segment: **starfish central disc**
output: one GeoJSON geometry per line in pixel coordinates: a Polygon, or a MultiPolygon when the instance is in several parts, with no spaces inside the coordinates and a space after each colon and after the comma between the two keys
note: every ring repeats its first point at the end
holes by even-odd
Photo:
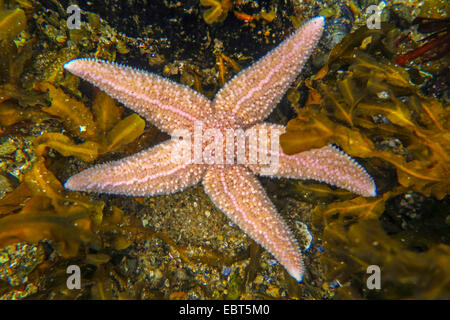
{"type": "Polygon", "coordinates": [[[93,59],[77,59],[64,64],[65,69],[90,82],[145,118],[162,130],[172,135],[172,139],[135,155],[113,162],[97,165],[71,177],[65,184],[67,189],[137,196],[149,196],[172,193],[201,182],[214,204],[252,238],[271,252],[294,278],[301,282],[304,271],[301,254],[294,236],[276,210],[255,175],[304,179],[313,179],[335,185],[365,196],[376,196],[376,190],[374,182],[364,169],[347,155],[331,146],[311,150],[294,155],[285,155],[278,145],[278,135],[286,129],[282,126],[262,122],[279,102],[318,43],[324,27],[324,17],[318,17],[309,21],[273,50],[229,81],[217,94],[213,101],[186,87],[154,74],[109,62],[93,59]],[[226,135],[231,130],[231,149],[227,150],[226,135]],[[260,155],[268,156],[276,162],[262,163],[260,155]],[[244,147],[238,140],[244,134],[244,147]],[[252,132],[258,132],[256,140],[252,139],[252,132]],[[222,140],[215,141],[217,135],[222,135],[222,140]],[[202,140],[195,144],[199,135],[202,140]],[[261,138],[260,132],[266,136],[261,138]]]}

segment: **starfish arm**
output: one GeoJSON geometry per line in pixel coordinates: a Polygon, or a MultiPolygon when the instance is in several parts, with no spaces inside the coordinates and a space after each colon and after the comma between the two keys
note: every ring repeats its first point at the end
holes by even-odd
{"type": "Polygon", "coordinates": [[[65,69],[98,87],[109,95],[141,115],[160,129],[170,134],[177,129],[193,130],[195,121],[204,121],[211,118],[212,112],[211,101],[202,95],[185,86],[176,83],[154,74],[109,62],[95,59],[82,58],[69,61],[63,65],[65,69]]]}
{"type": "MultiPolygon", "coordinates": [[[[270,153],[273,151],[268,148],[258,149],[258,152],[268,154],[271,161],[267,164],[263,165],[253,162],[247,165],[254,173],[267,176],[282,177],[298,179],[311,179],[327,183],[353,192],[360,195],[368,197],[376,196],[376,186],[374,181],[364,168],[348,155],[332,145],[325,146],[321,148],[313,149],[293,155],[286,155],[276,143],[277,148],[279,153],[273,152],[274,156],[270,153]]],[[[247,130],[265,130],[268,134],[268,145],[270,145],[272,136],[276,131],[276,138],[278,142],[279,135],[285,132],[284,126],[266,123],[262,123],[254,126],[247,130]]],[[[258,144],[257,148],[261,148],[258,144]]]]}
{"type": "Polygon", "coordinates": [[[169,140],[149,149],[143,151],[139,153],[117,161],[101,164],[85,170],[69,178],[65,184],[65,188],[76,191],[84,191],[114,194],[120,194],[132,196],[147,196],[172,193],[196,184],[200,182],[206,169],[205,165],[194,164],[183,160],[179,151],[183,149],[182,141],[178,140],[169,140]]]}
{"type": "Polygon", "coordinates": [[[324,17],[316,17],[308,22],[277,47],[251,66],[239,73],[222,88],[218,93],[214,101],[214,107],[217,113],[222,114],[231,118],[238,118],[244,126],[249,126],[265,119],[282,98],[290,85],[295,79],[315,47],[322,34],[324,23],[324,17]]]}
{"type": "Polygon", "coordinates": [[[278,213],[259,182],[250,171],[242,165],[218,166],[211,166],[207,171],[203,180],[203,184],[206,192],[219,209],[220,209],[249,236],[268,250],[287,270],[296,280],[301,281],[303,274],[303,263],[301,258],[301,254],[296,241],[289,229],[278,213]]]}

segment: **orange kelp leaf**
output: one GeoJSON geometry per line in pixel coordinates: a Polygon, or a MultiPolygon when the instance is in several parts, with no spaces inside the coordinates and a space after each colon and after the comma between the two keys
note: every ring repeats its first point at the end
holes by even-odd
{"type": "Polygon", "coordinates": [[[415,156],[415,159],[420,160],[436,161],[449,162],[450,160],[450,131],[446,130],[442,132],[438,131],[434,131],[420,130],[420,128],[416,128],[414,132],[416,134],[409,137],[411,142],[407,149],[415,156]]]}
{"type": "Polygon", "coordinates": [[[24,179],[25,182],[32,191],[33,195],[45,197],[49,198],[56,212],[63,214],[74,212],[81,210],[89,212],[91,218],[95,225],[101,224],[103,213],[104,202],[100,201],[92,201],[89,197],[76,192],[69,192],[63,188],[59,180],[55,177],[53,173],[46,168],[44,157],[39,157],[31,169],[25,174],[24,179]]]}
{"type": "MultiPolygon", "coordinates": [[[[334,143],[341,147],[345,152],[353,156],[364,158],[371,157],[378,157],[390,163],[396,167],[399,182],[402,186],[411,188],[428,196],[431,194],[441,200],[449,191],[450,171],[448,159],[448,147],[450,139],[450,135],[442,132],[438,135],[425,135],[412,121],[409,130],[397,127],[401,134],[409,138],[411,142],[415,142],[410,149],[416,148],[417,157],[421,159],[408,162],[401,156],[385,151],[378,151],[369,138],[356,128],[352,129],[332,122],[327,118],[321,119],[321,114],[316,114],[315,119],[317,124],[320,120],[330,132],[324,131],[318,137],[326,137],[326,141],[334,143]],[[432,151],[431,155],[424,146],[432,151]]],[[[310,138],[309,123],[303,121],[303,116],[308,116],[308,109],[304,108],[297,119],[291,120],[288,124],[286,133],[280,137],[280,143],[285,153],[292,154],[304,151],[302,143],[304,138],[308,143],[310,138]]],[[[406,127],[407,119],[396,114],[395,122],[400,122],[406,127]]],[[[395,109],[390,111],[390,115],[397,112],[401,115],[401,111],[395,109]]],[[[385,106],[375,107],[378,111],[385,110],[385,106]]],[[[377,131],[380,126],[373,126],[377,131]]],[[[395,130],[390,133],[395,135],[395,130]]]]}
{"type": "Polygon", "coordinates": [[[42,108],[42,110],[61,119],[70,131],[76,135],[84,139],[93,140],[97,139],[97,128],[90,110],[81,102],[64,93],[63,89],[55,88],[52,84],[45,82],[35,83],[36,88],[41,91],[48,91],[51,102],[51,106],[42,108]]]}
{"type": "MultiPolygon", "coordinates": [[[[16,83],[14,84],[20,83],[20,77],[23,73],[25,65],[32,58],[33,54],[33,48],[34,40],[29,40],[20,44],[13,42],[16,47],[16,54],[11,56],[9,68],[9,79],[10,83],[16,83]]],[[[27,90],[28,92],[31,90],[27,90]]]]}
{"type": "Polygon", "coordinates": [[[46,133],[41,136],[37,138],[34,142],[37,146],[36,154],[40,156],[44,154],[47,147],[52,148],[56,150],[64,156],[74,156],[84,161],[94,161],[98,156],[99,151],[99,147],[98,143],[91,141],[87,141],[81,144],[74,144],[70,138],[61,133],[46,133]]]}
{"type": "Polygon", "coordinates": [[[365,26],[360,27],[349,35],[343,38],[330,52],[327,65],[330,65],[335,62],[342,58],[346,59],[352,56],[353,51],[358,47],[359,47],[363,40],[370,36],[374,37],[383,35],[388,30],[392,27],[387,24],[383,24],[381,29],[369,29],[365,26]]]}
{"type": "Polygon", "coordinates": [[[7,101],[0,104],[0,125],[7,126],[15,125],[14,124],[23,120],[30,120],[36,123],[40,123],[42,121],[49,119],[50,117],[49,115],[43,112],[34,110],[22,110],[16,107],[12,101],[7,101]]]}
{"type": "Polygon", "coordinates": [[[119,122],[107,135],[107,140],[109,144],[107,147],[107,151],[112,151],[116,150],[122,146],[127,144],[133,141],[140,136],[144,132],[145,126],[145,120],[136,114],[132,114],[119,122]]]}
{"type": "Polygon", "coordinates": [[[5,214],[11,213],[18,209],[22,208],[22,204],[26,201],[25,200],[31,197],[31,191],[25,183],[21,183],[18,187],[11,192],[7,194],[4,198],[0,199],[0,215],[5,214]]]}
{"type": "Polygon", "coordinates": [[[383,60],[378,60],[368,54],[359,51],[357,57],[352,60],[353,64],[349,67],[349,71],[353,72],[355,77],[368,80],[371,79],[375,83],[384,83],[390,87],[393,92],[397,94],[399,93],[406,94],[415,92],[417,89],[410,81],[409,75],[406,70],[397,66],[392,65],[387,61],[383,60]]]}
{"type": "Polygon", "coordinates": [[[350,61],[354,60],[354,52],[357,51],[361,54],[361,50],[357,50],[366,38],[371,37],[372,39],[372,43],[377,43],[380,38],[388,33],[393,27],[393,26],[387,23],[383,23],[381,29],[368,29],[365,25],[359,28],[347,36],[342,39],[331,51],[328,58],[327,64],[323,67],[319,71],[314,78],[314,80],[318,80],[323,78],[328,74],[331,65],[336,62],[348,63],[350,61]]]}
{"type": "Polygon", "coordinates": [[[24,241],[35,242],[46,239],[54,241],[58,244],[57,249],[62,256],[67,257],[76,255],[80,244],[90,242],[94,240],[94,236],[89,227],[89,218],[86,212],[79,212],[75,214],[64,216],[59,215],[50,211],[48,212],[21,213],[10,215],[0,219],[0,248],[4,247],[11,244],[24,241]],[[84,225],[84,228],[80,228],[79,225],[84,225]]]}
{"type": "Polygon", "coordinates": [[[108,232],[121,233],[126,230],[129,225],[124,217],[124,211],[119,208],[113,205],[114,206],[108,207],[105,211],[105,215],[102,221],[100,228],[103,232],[108,232]]]}
{"type": "Polygon", "coordinates": [[[223,53],[222,54],[221,52],[220,57],[222,57],[224,61],[228,63],[232,68],[235,73],[237,73],[242,70],[242,67],[233,59],[227,56],[223,53]]]}
{"type": "Polygon", "coordinates": [[[349,197],[353,198],[355,196],[351,192],[341,189],[336,190],[324,184],[306,182],[299,180],[295,182],[295,188],[298,193],[302,194],[305,201],[317,201],[317,199],[321,199],[321,200],[334,198],[338,197],[342,200],[344,198],[349,197]]]}
{"type": "Polygon", "coordinates": [[[22,9],[18,8],[14,10],[3,10],[3,8],[0,8],[0,41],[7,40],[11,40],[17,37],[18,34],[25,30],[26,26],[26,19],[24,11],[22,9]]]}
{"type": "Polygon", "coordinates": [[[300,110],[298,117],[289,121],[286,128],[286,132],[280,136],[280,143],[284,153],[289,154],[293,154],[312,149],[321,147],[329,143],[334,143],[340,146],[344,151],[353,156],[362,157],[372,156],[371,153],[376,150],[372,142],[358,130],[349,128],[331,121],[326,115],[324,111],[320,111],[307,107],[300,110]]]}
{"type": "Polygon", "coordinates": [[[277,10],[276,7],[269,12],[266,12],[263,8],[261,11],[259,15],[260,15],[260,17],[269,22],[271,22],[275,19],[277,14],[277,10]]]}
{"type": "Polygon", "coordinates": [[[280,136],[280,143],[285,154],[293,154],[309,150],[313,148],[318,148],[330,143],[333,132],[334,125],[323,113],[308,107],[300,110],[300,113],[297,118],[290,120],[287,125],[286,132],[280,136]]]}
{"type": "Polygon", "coordinates": [[[123,222],[124,214],[123,210],[122,210],[116,206],[112,205],[114,206],[109,207],[105,214],[105,216],[103,220],[103,224],[105,225],[112,224],[110,225],[115,225],[119,224],[123,222]]]}
{"type": "Polygon", "coordinates": [[[367,103],[363,102],[358,105],[358,110],[363,110],[365,114],[374,116],[380,114],[384,115],[391,122],[398,125],[406,128],[411,129],[415,128],[416,126],[412,121],[410,111],[406,105],[400,101],[395,99],[391,102],[379,102],[367,103]]]}
{"type": "Polygon", "coordinates": [[[259,19],[259,15],[252,15],[242,12],[238,12],[240,11],[233,10],[233,12],[236,18],[243,21],[247,23],[252,21],[256,19],[259,19]]]}
{"type": "Polygon", "coordinates": [[[225,20],[230,9],[232,8],[233,4],[231,0],[200,0],[201,6],[206,6],[211,8],[204,11],[203,16],[204,20],[207,24],[211,24],[217,22],[221,22],[225,20]]]}
{"type": "Polygon", "coordinates": [[[135,242],[132,240],[127,239],[125,236],[121,235],[117,235],[114,239],[112,246],[115,250],[123,250],[127,248],[132,244],[135,242]]]}
{"type": "Polygon", "coordinates": [[[98,266],[102,264],[107,263],[111,258],[111,257],[105,254],[101,253],[97,253],[95,254],[87,254],[86,257],[86,263],[98,266]]]}
{"type": "Polygon", "coordinates": [[[372,152],[376,150],[375,147],[370,139],[360,131],[356,129],[351,129],[345,126],[341,125],[335,125],[333,135],[330,139],[347,153],[352,156],[364,158],[373,156],[372,152]]]}
{"type": "Polygon", "coordinates": [[[438,162],[432,165],[431,165],[424,161],[415,160],[407,162],[400,156],[385,151],[376,153],[376,157],[379,157],[395,166],[397,169],[398,182],[405,187],[410,187],[414,190],[427,196],[434,195],[437,199],[442,199],[446,194],[450,193],[450,168],[448,163],[442,163],[438,162]]]}
{"type": "Polygon", "coordinates": [[[423,162],[415,160],[408,163],[403,167],[398,167],[397,175],[399,183],[404,186],[411,186],[413,190],[421,193],[427,196],[433,195],[439,200],[443,199],[446,195],[450,193],[450,174],[449,167],[445,167],[441,164],[437,164],[429,168],[424,168],[423,162]]]}
{"type": "Polygon", "coordinates": [[[342,202],[336,202],[329,205],[322,212],[323,216],[327,218],[328,221],[332,216],[337,214],[342,219],[349,218],[376,219],[384,212],[385,205],[385,201],[382,197],[378,198],[365,198],[360,196],[350,200],[342,202]]]}
{"type": "Polygon", "coordinates": [[[351,115],[354,108],[364,97],[366,95],[365,90],[358,86],[354,80],[350,78],[347,78],[340,81],[336,81],[338,87],[340,92],[348,104],[349,106],[349,111],[350,115],[351,115]]]}
{"type": "MultiPolygon", "coordinates": [[[[324,254],[319,258],[326,269],[326,279],[330,281],[337,280],[341,283],[349,283],[352,279],[361,284],[361,289],[365,285],[367,268],[370,264],[379,266],[386,274],[381,280],[381,297],[385,299],[419,299],[446,299],[449,293],[450,277],[449,273],[450,267],[450,246],[439,244],[428,244],[426,252],[419,252],[410,249],[411,243],[402,236],[403,242],[387,234],[379,220],[358,221],[348,227],[338,221],[334,221],[325,227],[323,239],[324,254]]],[[[348,297],[353,299],[370,297],[370,293],[356,293],[359,289],[350,286],[341,286],[338,290],[339,297],[348,297]]]]}
{"type": "Polygon", "coordinates": [[[327,74],[329,70],[329,67],[327,63],[326,65],[319,70],[311,79],[314,81],[316,81],[324,78],[327,74]]]}
{"type": "MultiPolygon", "coordinates": [[[[441,200],[449,191],[450,171],[449,162],[445,160],[435,161],[433,165],[430,162],[430,156],[426,155],[429,160],[416,160],[408,162],[401,156],[387,151],[378,151],[369,138],[356,129],[350,129],[344,126],[336,125],[333,129],[333,134],[330,138],[333,142],[340,146],[345,152],[353,156],[364,158],[371,157],[376,157],[388,162],[395,166],[397,170],[398,182],[405,187],[410,187],[414,190],[428,196],[431,194],[441,200]]],[[[435,147],[440,145],[429,142],[429,145],[435,147]]],[[[441,137],[441,141],[447,141],[442,137],[441,137]]],[[[448,144],[444,142],[444,146],[448,144]]]]}
{"type": "Polygon", "coordinates": [[[330,204],[324,208],[319,206],[314,209],[313,212],[314,217],[320,221],[324,221],[326,226],[330,221],[338,219],[342,222],[348,222],[359,219],[378,219],[385,210],[385,204],[386,200],[393,196],[400,194],[404,190],[401,188],[396,188],[392,191],[384,194],[375,198],[368,198],[360,196],[352,199],[339,202],[335,202],[330,204]]]}
{"type": "Polygon", "coordinates": [[[314,105],[320,105],[322,100],[321,95],[316,89],[312,87],[310,78],[309,78],[305,80],[305,85],[309,90],[308,98],[306,104],[305,102],[305,106],[314,105]]]}
{"type": "MultiPolygon", "coordinates": [[[[49,197],[37,195],[26,201],[21,211],[17,214],[10,215],[0,220],[0,247],[21,241],[35,242],[46,239],[51,240],[58,253],[64,257],[71,257],[78,254],[80,244],[87,244],[91,247],[97,250],[101,247],[101,242],[94,235],[91,230],[91,211],[79,206],[79,203],[72,205],[69,204],[61,206],[62,210],[55,212],[52,205],[49,197]]],[[[73,199],[68,199],[67,203],[73,199]]]]}
{"type": "Polygon", "coordinates": [[[416,99],[411,99],[411,103],[415,106],[415,109],[419,111],[420,119],[421,123],[422,123],[430,129],[437,128],[439,131],[450,130],[450,108],[444,108],[443,104],[438,100],[434,98],[428,98],[422,96],[416,99]],[[420,112],[420,108],[421,109],[426,112],[420,112]]]}
{"type": "Polygon", "coordinates": [[[352,113],[353,109],[343,101],[340,101],[339,97],[335,94],[331,88],[326,85],[322,83],[320,87],[321,92],[327,101],[331,102],[332,109],[334,110],[334,115],[339,119],[348,123],[348,125],[353,126],[352,113]]]}
{"type": "MultiPolygon", "coordinates": [[[[25,202],[23,203],[23,207],[21,211],[20,210],[20,214],[26,214],[30,213],[32,214],[38,212],[49,211],[53,211],[53,208],[51,203],[51,199],[47,197],[38,195],[34,195],[29,199],[25,202]]],[[[64,213],[67,214],[67,212],[64,213]]]]}
{"type": "Polygon", "coordinates": [[[25,90],[11,83],[7,83],[0,86],[0,102],[2,102],[11,99],[17,100],[18,104],[23,107],[27,107],[41,105],[46,105],[47,101],[45,93],[39,92],[32,90],[25,90]]]}
{"type": "Polygon", "coordinates": [[[431,194],[435,196],[441,200],[445,194],[449,193],[450,169],[448,161],[438,161],[431,165],[429,161],[421,160],[416,160],[408,162],[401,156],[387,151],[378,151],[369,139],[356,130],[352,130],[342,126],[337,125],[332,138],[340,147],[350,155],[363,158],[372,157],[380,158],[390,163],[396,167],[397,171],[398,182],[405,187],[410,187],[414,190],[428,196],[431,194]]]}
{"type": "Polygon", "coordinates": [[[92,107],[95,118],[97,124],[99,129],[105,132],[110,130],[116,124],[120,121],[122,112],[121,108],[117,105],[114,99],[110,97],[102,91],[97,91],[92,107]]]}
{"type": "Polygon", "coordinates": [[[359,85],[359,81],[355,81],[350,76],[344,79],[336,82],[338,91],[334,92],[334,87],[328,86],[322,83],[320,87],[321,92],[327,99],[327,101],[331,102],[331,106],[326,105],[326,106],[330,113],[334,115],[336,118],[346,122],[348,125],[353,127],[354,123],[353,117],[355,108],[358,104],[366,95],[366,90],[359,85]]]}
{"type": "Polygon", "coordinates": [[[95,228],[102,223],[103,215],[103,209],[106,204],[102,201],[97,201],[86,195],[76,192],[70,192],[66,190],[63,190],[64,195],[65,193],[63,205],[54,206],[57,213],[63,215],[75,213],[79,211],[85,211],[89,213],[90,220],[95,228]]]}
{"type": "Polygon", "coordinates": [[[114,250],[123,250],[129,247],[132,243],[138,239],[149,239],[152,233],[149,228],[144,228],[140,220],[133,217],[125,217],[123,211],[119,208],[115,206],[111,206],[106,210],[104,218],[99,228],[104,236],[103,239],[107,241],[107,246],[111,246],[114,250]]]}
{"type": "Polygon", "coordinates": [[[42,156],[36,160],[36,161],[31,169],[26,173],[24,177],[24,181],[32,191],[33,195],[38,195],[47,197],[52,199],[52,202],[55,206],[55,202],[65,199],[62,193],[63,189],[62,185],[56,177],[46,168],[45,164],[45,160],[42,156]]]}
{"type": "Polygon", "coordinates": [[[13,103],[9,101],[5,101],[7,102],[0,103],[0,125],[7,126],[13,125],[14,124],[22,120],[23,118],[19,111],[14,108],[14,103],[13,103]]]}
{"type": "Polygon", "coordinates": [[[73,208],[80,207],[89,211],[90,213],[90,218],[94,226],[98,226],[102,223],[103,217],[103,211],[105,204],[103,201],[96,201],[85,195],[78,193],[70,192],[67,199],[73,203],[72,206],[73,208]]]}
{"type": "Polygon", "coordinates": [[[400,127],[396,126],[392,126],[391,124],[379,123],[375,123],[371,120],[365,117],[355,117],[355,121],[360,128],[369,129],[368,133],[369,137],[371,133],[380,135],[381,134],[390,137],[394,136],[398,138],[410,138],[410,132],[404,130],[400,127]]]}

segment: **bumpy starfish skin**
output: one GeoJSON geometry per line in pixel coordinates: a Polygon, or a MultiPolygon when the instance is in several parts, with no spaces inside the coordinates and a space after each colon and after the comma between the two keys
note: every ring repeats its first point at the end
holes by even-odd
{"type": "MultiPolygon", "coordinates": [[[[280,149],[278,152],[279,167],[277,172],[265,174],[263,170],[267,165],[247,163],[247,166],[256,174],[266,176],[281,177],[299,179],[311,179],[328,183],[367,197],[374,196],[376,192],[375,188],[375,184],[371,177],[367,174],[366,170],[350,157],[335,147],[330,145],[324,147],[307,151],[293,155],[286,155],[280,149]]],[[[249,130],[266,130],[268,139],[267,144],[270,145],[272,137],[269,133],[274,132],[281,134],[285,132],[285,127],[280,125],[265,123],[261,123],[251,127],[249,130]]],[[[254,144],[249,144],[250,149],[254,144]]]]}
{"type": "Polygon", "coordinates": [[[100,88],[109,95],[141,115],[160,129],[170,134],[174,130],[183,129],[192,130],[195,121],[207,122],[213,118],[212,104],[209,99],[186,86],[181,85],[160,76],[105,61],[93,59],[75,59],[65,64],[64,68],[100,88]]]}
{"type": "Polygon", "coordinates": [[[176,192],[200,182],[206,170],[207,165],[184,163],[182,158],[176,160],[177,154],[176,150],[182,147],[183,141],[175,140],[170,140],[121,160],[95,166],[73,176],[65,183],[65,187],[69,189],[87,191],[115,194],[123,194],[137,196],[148,196],[166,194],[176,192]]]}
{"type": "MultiPolygon", "coordinates": [[[[195,134],[199,121],[203,124],[201,134],[207,129],[214,129],[224,135],[228,129],[251,130],[269,130],[266,143],[278,138],[272,129],[283,132],[285,127],[261,122],[278,103],[305,63],[321,36],[324,24],[323,17],[317,17],[307,23],[277,47],[257,62],[237,75],[220,90],[212,102],[205,97],[189,88],[153,74],[108,62],[91,59],[76,59],[65,64],[65,69],[92,83],[144,117],[162,130],[177,137],[179,128],[189,133],[188,139],[175,138],[132,156],[114,162],[98,165],[73,176],[66,182],[65,187],[72,190],[143,196],[172,193],[202,182],[205,190],[217,207],[251,237],[271,252],[295,279],[301,282],[304,271],[301,255],[296,240],[286,224],[279,215],[254,174],[303,179],[314,179],[344,188],[365,196],[376,196],[375,183],[364,169],[348,156],[334,147],[329,146],[292,155],[285,155],[279,148],[265,153],[272,156],[276,154],[280,165],[273,171],[264,170],[267,165],[252,162],[249,153],[261,147],[245,145],[244,161],[238,162],[237,149],[231,149],[232,162],[223,162],[225,156],[220,157],[221,162],[211,162],[215,154],[199,164],[182,156],[181,150],[195,134]]],[[[203,140],[200,152],[207,150],[208,145],[203,140]]]]}
{"type": "Polygon", "coordinates": [[[242,126],[246,127],[264,120],[283,97],[289,86],[295,79],[312,52],[321,36],[324,23],[323,17],[318,17],[308,22],[282,43],[251,66],[242,71],[228,82],[217,94],[214,100],[214,107],[217,114],[241,120],[242,126]]]}
{"type": "Polygon", "coordinates": [[[203,180],[205,190],[217,207],[227,214],[227,216],[257,242],[269,250],[294,278],[301,281],[303,272],[303,264],[297,242],[291,232],[277,212],[274,206],[266,194],[265,191],[257,179],[250,170],[241,165],[231,165],[227,166],[219,165],[213,165],[208,170],[203,180]]]}

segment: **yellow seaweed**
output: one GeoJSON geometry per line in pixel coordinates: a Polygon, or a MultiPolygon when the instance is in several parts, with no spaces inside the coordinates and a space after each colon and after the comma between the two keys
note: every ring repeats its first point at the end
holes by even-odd
{"type": "Polygon", "coordinates": [[[351,198],[355,196],[351,192],[341,189],[334,189],[324,184],[315,183],[311,182],[303,181],[297,181],[295,185],[295,189],[297,194],[302,194],[304,200],[309,202],[316,203],[318,199],[322,200],[337,199],[335,198],[341,199],[351,198]]]}
{"type": "Polygon", "coordinates": [[[110,130],[120,121],[122,112],[120,107],[118,107],[114,99],[110,97],[102,91],[97,91],[92,107],[95,118],[98,128],[105,132],[110,130]]]}
{"type": "Polygon", "coordinates": [[[48,147],[52,148],[56,150],[64,156],[74,156],[84,161],[90,162],[96,160],[98,156],[99,152],[99,144],[95,142],[91,141],[87,141],[83,143],[79,144],[74,144],[70,138],[60,133],[46,133],[41,136],[37,138],[34,142],[37,145],[36,150],[37,155],[44,155],[48,147]]]}
{"type": "Polygon", "coordinates": [[[59,180],[46,168],[45,163],[45,158],[40,157],[34,164],[32,168],[27,172],[24,178],[25,182],[32,191],[33,195],[45,196],[51,199],[55,207],[59,205],[58,202],[65,200],[62,192],[63,188],[59,180]]]}
{"type": "Polygon", "coordinates": [[[18,187],[11,192],[7,194],[4,198],[0,199],[0,215],[12,213],[23,207],[23,203],[32,195],[30,190],[26,183],[21,183],[18,187]]]}
{"type": "MultiPolygon", "coordinates": [[[[293,154],[330,143],[335,143],[352,156],[364,158],[379,158],[396,167],[398,183],[406,188],[441,199],[450,192],[449,180],[450,176],[450,137],[449,126],[450,108],[445,108],[436,99],[423,97],[409,80],[409,75],[379,58],[377,62],[365,52],[361,53],[355,48],[356,54],[345,59],[345,64],[350,62],[349,71],[345,77],[334,84],[332,77],[323,75],[323,68],[314,83],[320,87],[320,92],[325,97],[320,106],[311,105],[298,111],[298,117],[288,123],[286,133],[280,136],[281,145],[285,153],[293,154]],[[395,153],[378,149],[370,139],[382,136],[400,138],[407,153],[413,157],[413,161],[395,153]],[[382,117],[384,123],[375,123],[374,119],[382,117]],[[408,99],[400,99],[396,95],[406,95],[408,99]]],[[[335,57],[336,61],[342,58],[335,57]]]]}
{"type": "Polygon", "coordinates": [[[261,18],[269,22],[272,22],[276,17],[277,12],[276,7],[269,12],[264,11],[266,10],[262,10],[260,14],[261,18]]]}
{"type": "Polygon", "coordinates": [[[379,197],[373,198],[366,198],[359,196],[349,200],[335,202],[328,205],[325,208],[320,206],[316,207],[313,211],[313,215],[315,218],[315,225],[326,225],[333,221],[337,220],[344,225],[359,220],[364,220],[377,219],[384,213],[386,200],[393,196],[398,195],[402,190],[401,188],[397,188],[392,191],[386,193],[379,197]]]}
{"type": "Polygon", "coordinates": [[[312,108],[306,107],[298,117],[290,121],[287,125],[286,133],[282,134],[280,137],[280,142],[283,148],[283,151],[287,154],[295,154],[315,148],[319,148],[331,142],[331,138],[333,135],[334,124],[328,119],[312,108]]]}
{"type": "Polygon", "coordinates": [[[50,116],[38,110],[28,110],[26,111],[21,108],[17,107],[15,103],[11,101],[6,101],[0,104],[0,125],[5,126],[11,126],[19,122],[26,120],[32,121],[34,123],[39,123],[50,118],[50,116]]]}
{"type": "Polygon", "coordinates": [[[0,248],[20,241],[37,242],[44,239],[54,240],[57,244],[56,248],[63,257],[69,257],[77,254],[80,243],[87,243],[94,240],[94,236],[89,229],[89,217],[85,212],[81,212],[65,216],[61,216],[52,212],[38,212],[34,213],[22,213],[10,215],[5,217],[0,220],[0,248]],[[83,225],[83,220],[86,227],[82,229],[78,226],[83,225]]]}
{"type": "Polygon", "coordinates": [[[50,107],[44,107],[42,110],[61,119],[67,126],[70,131],[81,138],[88,139],[94,139],[98,135],[97,131],[97,127],[94,121],[91,111],[82,103],[66,94],[59,88],[54,87],[51,83],[35,83],[36,89],[43,91],[48,91],[51,103],[50,107]]]}
{"type": "Polygon", "coordinates": [[[347,227],[336,221],[329,224],[324,231],[324,250],[330,254],[321,257],[322,262],[327,266],[327,278],[331,281],[337,280],[342,284],[337,291],[338,297],[346,299],[358,299],[371,297],[371,294],[375,294],[375,298],[396,299],[408,298],[413,299],[448,299],[450,292],[450,276],[448,271],[450,267],[450,246],[443,244],[435,244],[425,252],[415,252],[406,247],[404,243],[389,236],[383,229],[380,222],[376,220],[363,221],[361,220],[347,227]],[[381,290],[355,290],[349,283],[358,284],[362,288],[366,288],[367,268],[371,265],[378,265],[383,271],[381,281],[381,290]],[[365,275],[362,280],[358,278],[361,274],[365,275]]]}
{"type": "Polygon", "coordinates": [[[23,118],[19,111],[14,108],[14,103],[13,103],[9,101],[5,101],[7,102],[0,103],[0,124],[4,126],[9,126],[14,124],[22,120],[23,118]]]}
{"type": "Polygon", "coordinates": [[[107,139],[108,143],[107,150],[112,151],[116,150],[122,146],[127,144],[133,141],[143,133],[145,128],[145,121],[140,116],[136,114],[132,114],[119,122],[116,125],[107,135],[107,139]]]}
{"type": "MultiPolygon", "coordinates": [[[[450,108],[436,98],[424,97],[410,80],[408,73],[404,69],[393,65],[380,54],[384,34],[363,27],[348,36],[332,50],[328,62],[309,83],[310,95],[318,95],[306,107],[297,110],[298,117],[288,122],[286,133],[279,137],[284,153],[293,154],[329,143],[336,143],[347,153],[355,157],[366,158],[365,166],[370,172],[378,174],[376,180],[380,195],[374,198],[356,197],[344,200],[349,195],[334,193],[342,200],[314,208],[312,215],[315,228],[322,233],[324,252],[320,259],[326,270],[328,281],[338,280],[342,285],[337,292],[341,298],[353,298],[370,297],[370,291],[364,290],[365,280],[360,276],[365,274],[368,266],[374,264],[380,266],[384,273],[389,271],[389,279],[382,283],[382,290],[376,293],[383,297],[446,298],[450,295],[449,247],[436,241],[427,242],[427,251],[422,253],[414,252],[405,247],[404,243],[386,233],[380,221],[391,208],[391,200],[415,192],[440,200],[450,193],[450,108]],[[425,258],[436,272],[433,276],[427,276],[428,267],[425,258]],[[338,69],[344,71],[338,76],[328,71],[338,69]],[[370,43],[363,43],[366,37],[372,37],[370,43]],[[392,176],[395,181],[387,181],[385,176],[392,176]],[[397,175],[391,175],[394,168],[397,175]]],[[[297,185],[298,192],[321,196],[333,191],[301,183],[297,185]]],[[[413,239],[418,234],[403,232],[413,239]]]]}
{"type": "Polygon", "coordinates": [[[88,197],[75,192],[70,192],[63,188],[62,184],[46,166],[44,157],[39,157],[31,169],[25,174],[24,181],[31,190],[33,195],[45,197],[51,200],[52,205],[57,212],[62,213],[70,212],[71,210],[76,211],[81,209],[89,211],[94,222],[97,224],[101,223],[103,206],[104,208],[104,203],[100,201],[93,201],[88,197]]]}
{"type": "Polygon", "coordinates": [[[229,11],[232,8],[233,4],[231,0],[200,0],[200,4],[203,6],[210,7],[210,8],[204,11],[203,16],[204,20],[207,24],[211,24],[217,22],[223,22],[227,16],[229,11]]]}
{"type": "MultiPolygon", "coordinates": [[[[65,156],[74,156],[84,161],[91,161],[96,160],[99,155],[108,152],[117,150],[123,146],[133,141],[144,132],[145,122],[139,115],[133,114],[124,119],[120,120],[121,113],[121,109],[112,98],[101,92],[96,95],[93,106],[94,114],[81,102],[65,94],[62,89],[56,88],[51,83],[36,83],[36,89],[43,91],[48,90],[51,102],[51,106],[42,108],[42,110],[49,114],[60,118],[64,125],[75,135],[86,140],[84,143],[78,144],[74,143],[70,137],[60,133],[47,133],[35,140],[38,155],[44,155],[47,147],[53,148],[65,156]]],[[[8,113],[14,112],[8,109],[8,113]]],[[[0,113],[0,120],[3,118],[0,113]]]]}
{"type": "Polygon", "coordinates": [[[11,40],[17,37],[18,34],[25,30],[26,26],[26,19],[25,14],[23,10],[19,8],[12,10],[3,10],[0,7],[0,41],[7,40],[11,40]]]}

